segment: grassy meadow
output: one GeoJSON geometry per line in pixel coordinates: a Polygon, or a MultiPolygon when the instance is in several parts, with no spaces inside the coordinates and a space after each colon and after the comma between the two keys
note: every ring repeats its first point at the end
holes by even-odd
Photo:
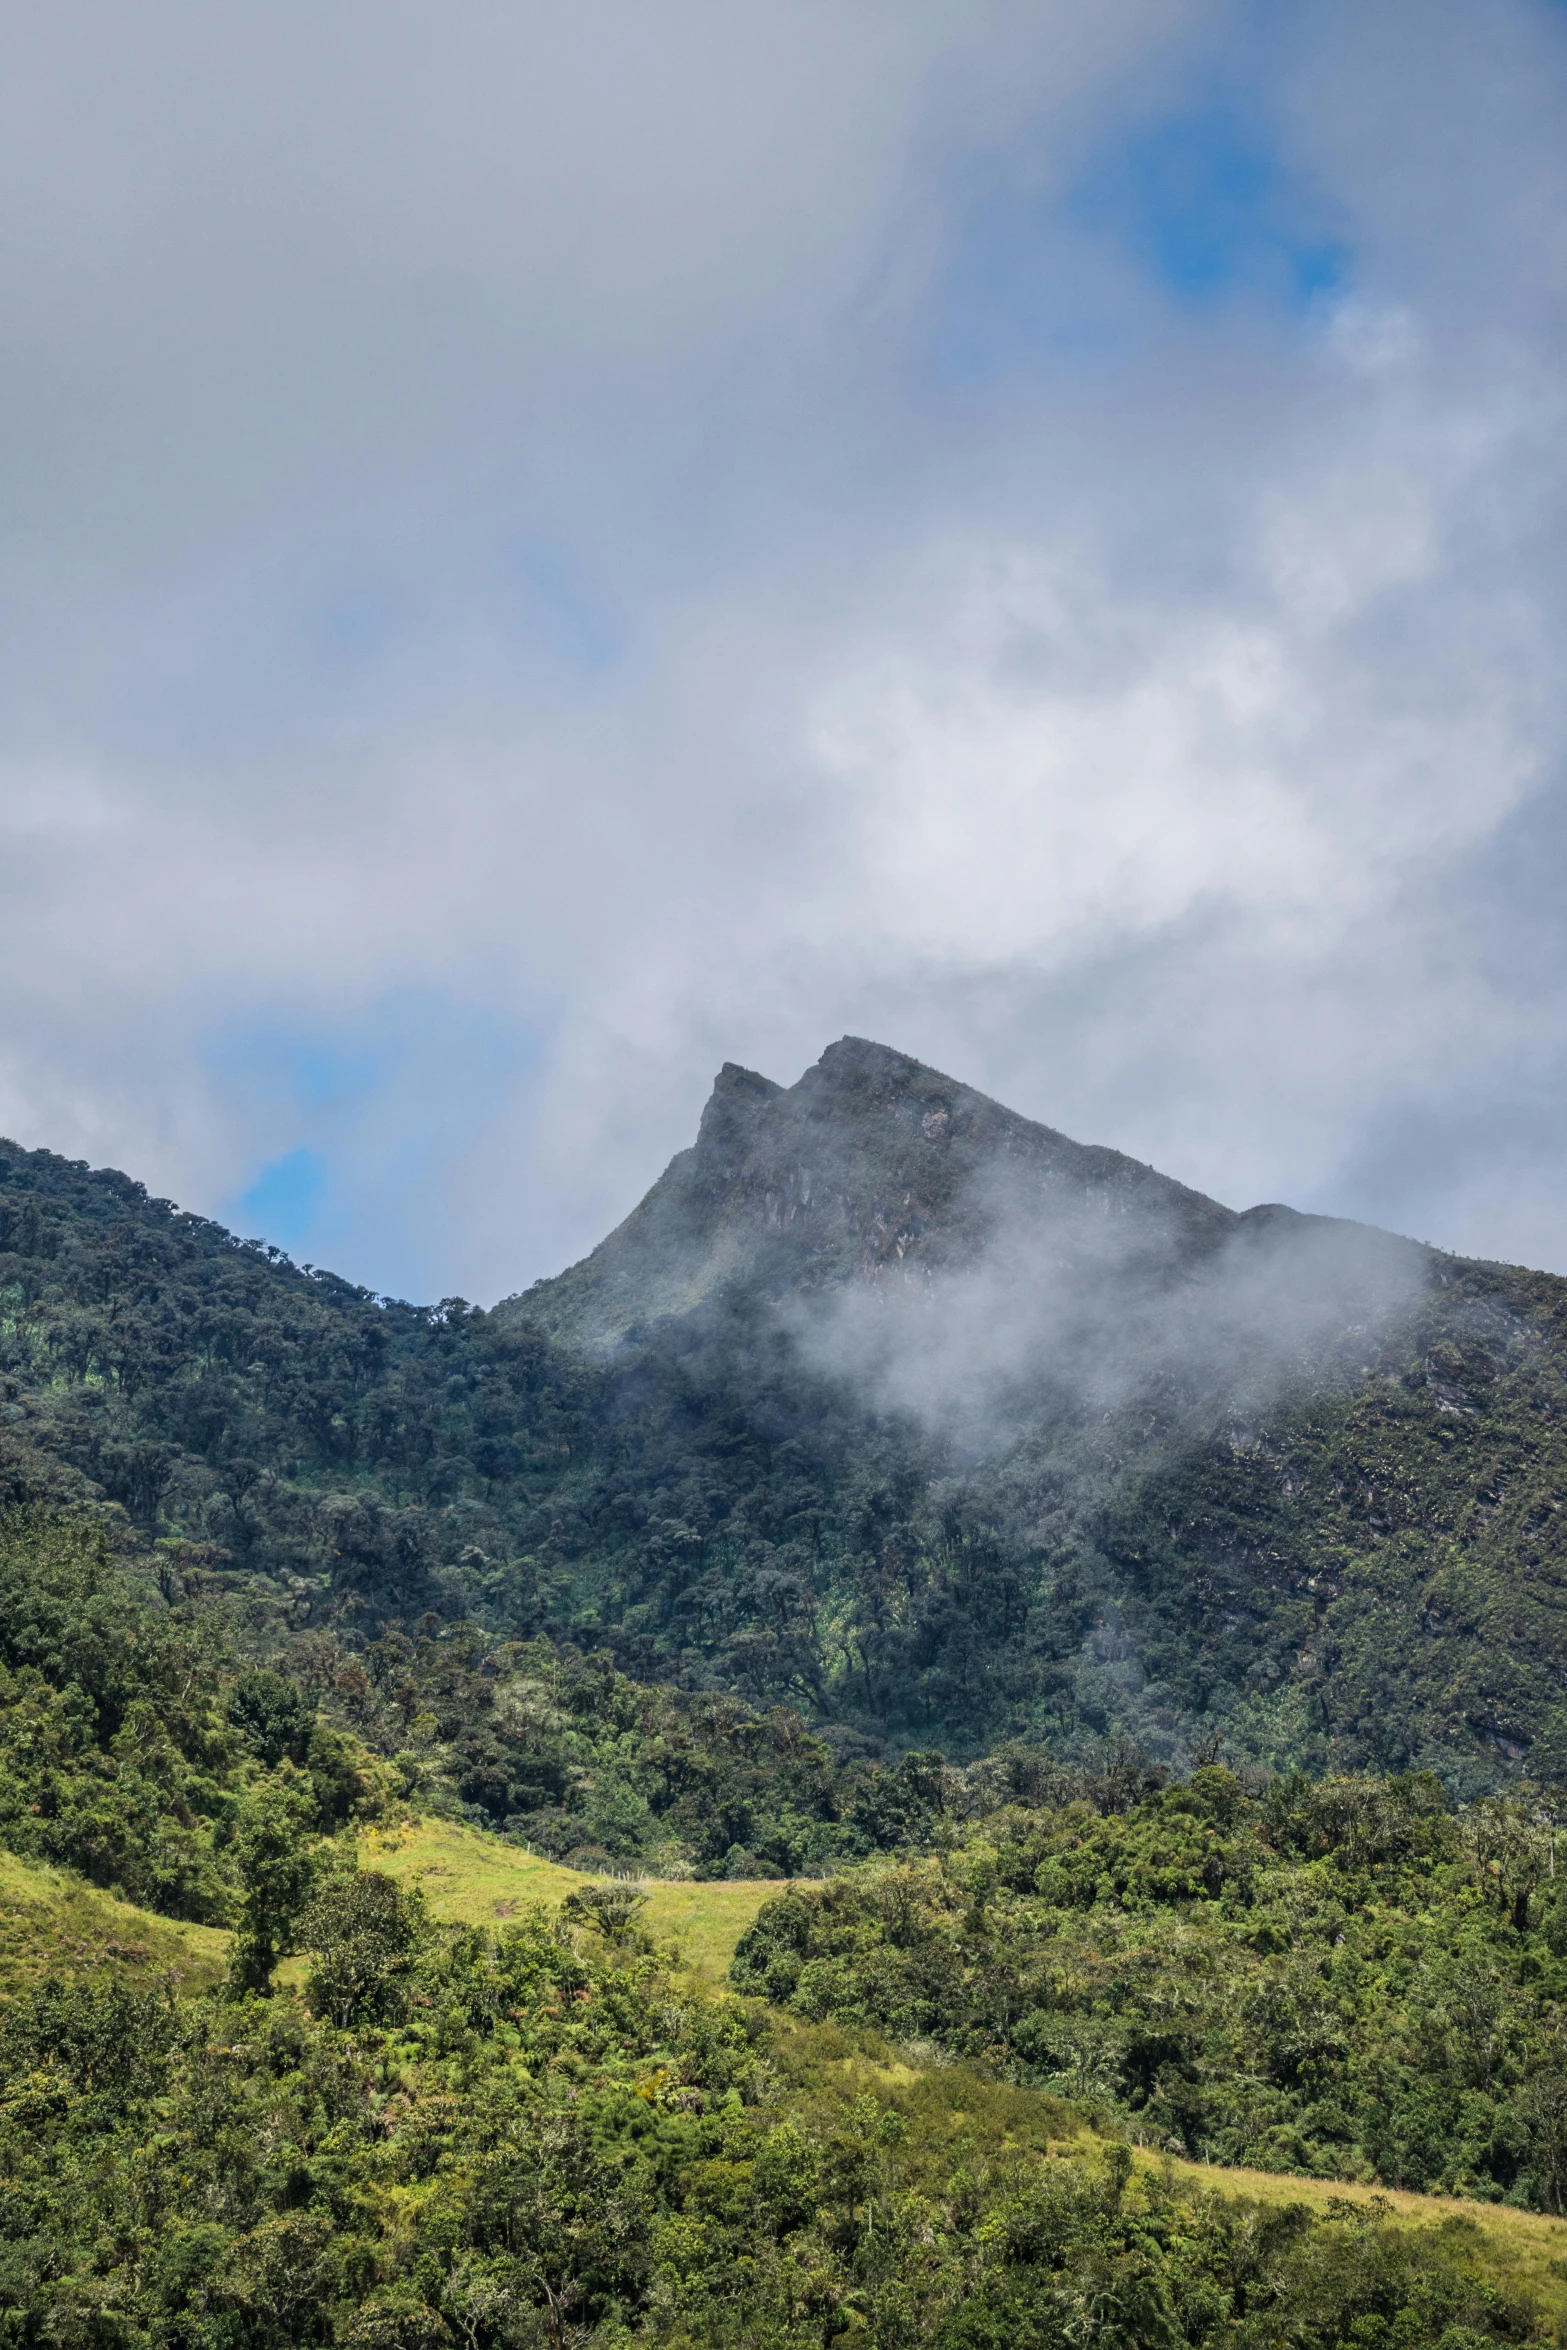
{"type": "MultiPolygon", "coordinates": [[[[446,1922],[495,1925],[538,1902],[557,1904],[572,1890],[599,1881],[469,1827],[439,1819],[413,1819],[367,1831],[360,1841],[363,1864],[405,1881],[419,1881],[434,1916],[446,1922]]],[[[776,1881],[672,1882],[643,1881],[648,1904],[644,1922],[659,1941],[677,1944],[685,1970],[716,1986],[724,1981],[737,1941],[767,1899],[783,1889],[776,1881]]]]}
{"type": "Polygon", "coordinates": [[[159,1917],[93,1886],[69,1870],[26,1860],[0,1849],[0,1997],[9,1996],[47,1973],[95,1971],[108,1967],[144,1985],[169,1976],[183,1992],[210,1989],[223,1975],[231,1936],[223,1930],[159,1917]]]}

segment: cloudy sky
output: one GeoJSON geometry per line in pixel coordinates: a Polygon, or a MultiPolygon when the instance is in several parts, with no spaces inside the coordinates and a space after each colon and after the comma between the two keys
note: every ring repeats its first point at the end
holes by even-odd
{"type": "Polygon", "coordinates": [[[1268,1197],[1368,1218],[1450,1247],[1567,1269],[1567,350],[1567,9],[1554,0],[316,0],[2,0],[0,23],[0,1132],[92,1160],[387,1291],[493,1299],[583,1252],[687,1139],[721,1059],[790,1080],[844,1031],[898,1044],[1080,1138],[1112,1143],[1240,1206],[1268,1197]]]}

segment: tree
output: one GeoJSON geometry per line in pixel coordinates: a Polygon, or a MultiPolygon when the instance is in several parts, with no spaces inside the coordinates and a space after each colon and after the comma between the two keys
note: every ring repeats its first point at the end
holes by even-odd
{"type": "Polygon", "coordinates": [[[321,1872],[320,1846],[313,1833],[316,1806],[308,1782],[276,1777],[263,1782],[247,1797],[230,1848],[242,1891],[239,1926],[229,1974],[235,1989],[269,1993],[277,1961],[295,1947],[298,1924],[315,1891],[321,1872]]]}
{"type": "Polygon", "coordinates": [[[301,1922],[301,1938],[314,1963],[305,1990],[310,2011],[342,2028],[358,2023],[395,2021],[403,2011],[409,1975],[426,1930],[422,1894],[404,1891],[391,1877],[381,1872],[359,1871],[326,1882],[301,1922]]]}
{"type": "Polygon", "coordinates": [[[562,1914],[573,1921],[592,1925],[611,1945],[652,1947],[640,1926],[640,1915],[647,1905],[647,1897],[640,1889],[625,1884],[590,1885],[570,1892],[562,1905],[562,1914]]]}

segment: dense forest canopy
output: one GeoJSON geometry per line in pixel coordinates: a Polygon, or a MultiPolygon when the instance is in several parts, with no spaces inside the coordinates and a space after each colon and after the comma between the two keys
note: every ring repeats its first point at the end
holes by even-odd
{"type": "Polygon", "coordinates": [[[641,1867],[666,1877],[778,1878],[891,1852],[926,1849],[947,1814],[983,1814],[1060,1775],[1033,1748],[1011,1747],[963,1770],[918,1751],[884,1761],[832,1753],[788,1708],[757,1715],[731,1697],[631,1683],[605,1654],[488,1639],[476,1625],[427,1617],[411,1637],[393,1629],[357,1649],[316,1633],[299,1634],[256,1663],[243,1616],[198,1598],[169,1604],[116,1561],[90,1517],[31,1506],[0,1513],[0,1841],[172,1916],[230,1924],[238,1912],[251,1819],[282,1806],[299,1836],[326,1835],[399,1806],[464,1820],[585,1868],[641,1867]]]}
{"type": "Polygon", "coordinates": [[[1136,2161],[1134,2146],[1236,2156],[1270,2167],[1447,2186],[1553,2212],[1567,2187],[1567,2116],[1558,2041],[1567,1966],[1550,1799],[1486,1800],[1455,1816],[1435,1781],[1243,1784],[1211,1764],[1180,1781],[1126,1749],[1093,1775],[1024,1748],[960,1769],[933,1755],[838,1767],[815,1740],[726,1700],[634,1687],[602,1659],[528,1651],[522,1685],[551,1695],[560,1751],[711,1788],[739,1762],[732,1795],[778,1823],[837,1819],[838,1875],[779,1887],[734,1961],[741,1999],[714,1999],[645,1930],[635,1887],[586,1879],[562,1907],[481,1929],[438,1925],[419,1894],[356,1862],[343,1830],[408,1804],[459,1800],[427,1718],[490,1662],[461,1623],[370,1643],[363,1675],[404,1723],[405,1745],[387,1758],[342,1725],[351,1691],[244,1659],[232,1611],[176,1595],[110,1554],[90,1514],[31,1508],[0,1523],[3,1838],[166,1908],[235,1926],[226,1983],[201,1997],[133,1986],[113,1970],[44,1974],[0,2002],[0,2322],[18,2343],[419,2350],[631,2345],[979,2350],[1115,2341],[1156,2350],[1472,2350],[1549,2340],[1549,2320],[1472,2227],[1409,2230],[1379,2208],[1256,2203],[1136,2161]],[[878,1836],[889,1856],[843,1869],[878,1836]]]}
{"type": "Polygon", "coordinates": [[[1004,1812],[962,1831],[940,1861],[794,1888],[766,1907],[738,1949],[734,1982],[806,2017],[874,2026],[901,2042],[925,2042],[1102,2107],[1147,2143],[1206,2161],[1517,2200],[1557,2212],[1567,2209],[1567,1867],[1556,1873],[1567,1795],[1527,1789],[1517,1801],[1486,1798],[1454,1816],[1434,1780],[1274,1780],[1249,1796],[1230,1771],[1211,1766],[1110,1809],[1101,1797],[1004,1812]]]}
{"type": "MultiPolygon", "coordinates": [[[[174,1591],[241,1594],[258,1640],[315,1634],[356,1652],[428,1618],[610,1655],[630,1678],[791,1710],[863,1752],[933,1748],[971,1759],[1007,1736],[1046,1741],[1061,1759],[1091,1763],[1116,1734],[1175,1761],[1220,1729],[1232,1752],[1278,1768],[1433,1769],[1457,1792],[1567,1774],[1567,1618],[1560,1492],[1567,1463],[1566,1284],[1426,1253],[1404,1311],[1371,1315],[1258,1385],[1254,1327],[1247,1376],[1197,1382],[1135,1322],[1159,1372],[1105,1411],[1029,1370],[980,1432],[922,1408],[910,1387],[823,1351],[820,1315],[918,1278],[924,1332],[939,1353],[949,1298],[976,1306],[962,1254],[987,1245],[999,1166],[1019,1197],[1132,1219],[1155,1307],[1193,1294],[1189,1264],[1314,1225],[1234,1216],[1109,1153],[1084,1152],[900,1057],[862,1047],[789,1094],[728,1072],[696,1147],[587,1266],[488,1313],[455,1298],[424,1309],[381,1298],[149,1197],[130,1178],[7,1145],[0,1149],[0,1478],[9,1497],[105,1505],[174,1591]],[[683,1265],[691,1304],[659,1314],[683,1265]]],[[[496,1789],[478,1800],[497,1820],[536,1805],[496,1789]]]]}

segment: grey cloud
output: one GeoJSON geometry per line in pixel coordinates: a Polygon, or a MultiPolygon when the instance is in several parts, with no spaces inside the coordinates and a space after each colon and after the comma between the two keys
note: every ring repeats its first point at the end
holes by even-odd
{"type": "Polygon", "coordinates": [[[734,11],[709,0],[672,0],[655,12],[614,0],[593,8],[455,0],[441,14],[348,0],[331,9],[157,0],[133,20],[79,0],[46,15],[11,12],[0,80],[0,202],[11,222],[0,279],[15,342],[6,384],[9,512],[55,548],[77,536],[105,558],[143,557],[240,518],[265,541],[265,514],[398,493],[397,467],[413,467],[412,498],[541,435],[544,474],[571,448],[577,410],[593,456],[614,459],[603,429],[632,430],[651,404],[656,431],[745,337],[782,352],[852,296],[880,239],[936,76],[963,81],[965,60],[1016,53],[1041,100],[1176,11],[1123,0],[1090,38],[1070,30],[1070,10],[961,9],[948,0],[848,9],[823,0],[734,11]]]}
{"type": "MultiPolygon", "coordinates": [[[[1560,1060],[1566,962],[1536,877],[1504,851],[1560,794],[1562,24],[1524,0],[1301,10],[1286,71],[1243,47],[1241,13],[1221,6],[505,9],[477,0],[443,11],[157,4],[122,20],[73,1],[9,20],[0,86],[0,284],[16,351],[0,401],[0,652],[12,682],[0,721],[0,1129],[121,1164],[208,1208],[300,1135],[212,1082],[214,1043],[260,1019],[345,1034],[397,988],[436,988],[554,1039],[547,1068],[475,1098],[408,1210],[443,1226],[431,1283],[492,1296],[583,1250],[685,1141],[718,1061],[801,1066],[843,1028],[887,1035],[1056,1125],[1119,1144],[1209,1190],[1372,1214],[1441,1242],[1567,1263],[1555,1140],[1527,1109],[1560,1060]],[[1056,221],[1061,270],[1113,286],[1114,352],[1048,360],[963,390],[931,382],[922,353],[967,190],[991,167],[1031,171],[1047,199],[1095,144],[1199,95],[1218,60],[1345,210],[1359,276],[1337,322],[1184,314],[1082,229],[1056,221]],[[552,657],[516,588],[517,543],[556,542],[618,623],[620,655],[594,673],[552,657]],[[1504,1175],[1488,1185],[1448,1113],[1492,1102],[1504,1175]],[[322,616],[359,596],[386,622],[346,648],[322,616]]],[[[388,1279],[383,1225],[349,1272],[388,1279]]]]}

